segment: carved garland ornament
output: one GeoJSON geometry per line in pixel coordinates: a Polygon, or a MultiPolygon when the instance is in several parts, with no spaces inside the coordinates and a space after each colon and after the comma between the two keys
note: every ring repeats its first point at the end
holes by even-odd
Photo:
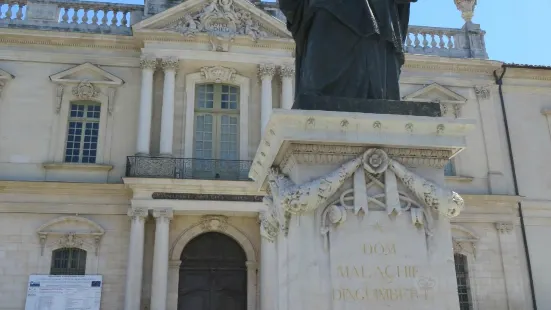
{"type": "Polygon", "coordinates": [[[215,83],[230,82],[234,82],[236,73],[237,74],[236,70],[232,68],[228,68],[220,66],[213,66],[209,67],[202,67],[200,70],[202,80],[214,81],[215,83]]]}
{"type": "Polygon", "coordinates": [[[92,84],[88,81],[82,81],[77,85],[72,88],[72,93],[78,98],[82,100],[89,100],[95,98],[99,95],[100,91],[92,84]]]}
{"type": "Polygon", "coordinates": [[[431,210],[450,218],[459,215],[464,206],[464,201],[459,195],[413,173],[398,162],[390,158],[384,150],[374,148],[368,150],[326,175],[302,184],[296,184],[280,172],[278,168],[271,168],[268,175],[268,183],[271,195],[265,198],[264,203],[269,207],[259,215],[262,228],[262,235],[270,240],[274,240],[279,230],[287,232],[291,216],[311,212],[322,206],[327,206],[322,213],[322,234],[326,235],[330,230],[332,225],[337,225],[346,221],[347,211],[352,209],[356,215],[361,211],[367,213],[369,204],[386,209],[388,215],[398,215],[409,210],[412,218],[412,224],[418,227],[424,226],[427,234],[431,234],[430,230],[432,221],[431,210]],[[345,191],[336,202],[330,200],[333,196],[343,185],[346,180],[354,175],[354,189],[345,191]],[[377,186],[384,189],[384,194],[369,197],[366,192],[370,186],[377,186]],[[407,193],[398,191],[397,180],[400,180],[413,196],[413,200],[407,193]],[[363,206],[356,203],[361,198],[368,204],[363,206]],[[345,202],[352,199],[355,201],[354,205],[349,205],[345,202]],[[358,197],[345,197],[352,193],[358,197]],[[379,179],[384,178],[384,184],[379,179]],[[366,183],[366,176],[370,181],[366,183]]]}
{"type": "Polygon", "coordinates": [[[163,29],[165,30],[174,31],[186,36],[192,37],[200,33],[207,33],[212,46],[212,51],[228,51],[229,45],[237,35],[247,36],[256,42],[260,38],[268,37],[269,35],[257,21],[253,20],[249,12],[236,8],[232,0],[213,0],[207,4],[198,12],[191,14],[187,14],[180,20],[173,24],[163,29]]]}

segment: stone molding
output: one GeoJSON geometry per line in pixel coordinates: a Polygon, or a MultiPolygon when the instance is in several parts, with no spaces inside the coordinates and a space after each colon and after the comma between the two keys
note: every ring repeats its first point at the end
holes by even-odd
{"type": "Polygon", "coordinates": [[[42,256],[49,236],[59,236],[55,246],[59,248],[68,247],[74,247],[81,248],[88,243],[84,240],[91,238],[96,257],[98,255],[100,243],[105,231],[99,224],[87,218],[76,216],[63,216],[52,220],[44,224],[36,230],[39,239],[41,248],[41,254],[42,256]],[[73,223],[72,226],[67,223],[73,223]],[[62,226],[57,229],[56,226],[62,226]],[[70,229],[66,227],[70,225],[70,229]]]}
{"type": "Polygon", "coordinates": [[[175,71],[177,70],[179,66],[179,62],[178,58],[174,57],[166,57],[161,60],[161,66],[164,71],[175,71]]]}
{"type": "Polygon", "coordinates": [[[512,222],[496,222],[495,225],[497,231],[502,234],[508,234],[512,232],[514,228],[514,223],[512,222]]]}
{"type": "MultiPolygon", "coordinates": [[[[293,143],[290,147],[280,163],[280,167],[285,170],[292,156],[294,164],[341,164],[345,161],[349,160],[367,150],[367,146],[333,145],[309,144],[303,144],[293,143]]],[[[381,148],[387,153],[389,157],[409,167],[420,167],[424,166],[438,168],[443,168],[452,155],[451,150],[418,149],[396,148],[388,148],[381,148]]]]}

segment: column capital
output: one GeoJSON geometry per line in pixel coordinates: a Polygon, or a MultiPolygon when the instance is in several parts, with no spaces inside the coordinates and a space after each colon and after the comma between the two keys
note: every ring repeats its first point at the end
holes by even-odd
{"type": "Polygon", "coordinates": [[[127,212],[127,215],[133,219],[131,220],[145,220],[145,219],[148,215],[148,209],[144,207],[130,207],[127,212]]]}
{"type": "Polygon", "coordinates": [[[496,221],[495,226],[499,233],[505,234],[506,233],[510,233],[513,231],[514,225],[512,222],[497,222],[496,221]]]}
{"type": "Polygon", "coordinates": [[[172,208],[161,208],[159,209],[153,209],[153,211],[152,213],[154,218],[159,219],[167,219],[169,220],[173,218],[173,212],[172,208]]]}
{"type": "Polygon", "coordinates": [[[292,64],[285,64],[280,66],[279,71],[281,78],[291,78],[294,76],[295,72],[295,66],[292,64]]]}
{"type": "Polygon", "coordinates": [[[143,55],[140,60],[140,66],[142,69],[146,69],[155,70],[157,66],[157,61],[155,57],[154,56],[144,55],[143,55]]]}
{"type": "Polygon", "coordinates": [[[161,66],[164,71],[174,71],[178,69],[179,63],[179,59],[175,57],[166,57],[161,60],[161,66]]]}
{"type": "Polygon", "coordinates": [[[258,67],[258,73],[261,79],[270,78],[270,79],[275,75],[276,71],[276,66],[273,64],[260,64],[258,67]]]}

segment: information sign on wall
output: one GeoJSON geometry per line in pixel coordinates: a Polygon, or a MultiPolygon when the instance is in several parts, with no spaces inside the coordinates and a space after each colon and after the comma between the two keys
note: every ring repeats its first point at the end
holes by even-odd
{"type": "Polygon", "coordinates": [[[30,275],[27,290],[27,294],[25,310],[99,310],[101,297],[102,279],[102,275],[30,275]]]}

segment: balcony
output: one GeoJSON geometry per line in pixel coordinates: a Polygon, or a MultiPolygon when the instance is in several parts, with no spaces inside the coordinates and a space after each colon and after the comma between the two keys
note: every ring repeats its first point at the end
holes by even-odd
{"type": "Polygon", "coordinates": [[[162,157],[136,156],[127,156],[126,177],[145,178],[195,179],[206,180],[245,181],[250,181],[248,175],[252,161],[205,159],[162,157]]]}

